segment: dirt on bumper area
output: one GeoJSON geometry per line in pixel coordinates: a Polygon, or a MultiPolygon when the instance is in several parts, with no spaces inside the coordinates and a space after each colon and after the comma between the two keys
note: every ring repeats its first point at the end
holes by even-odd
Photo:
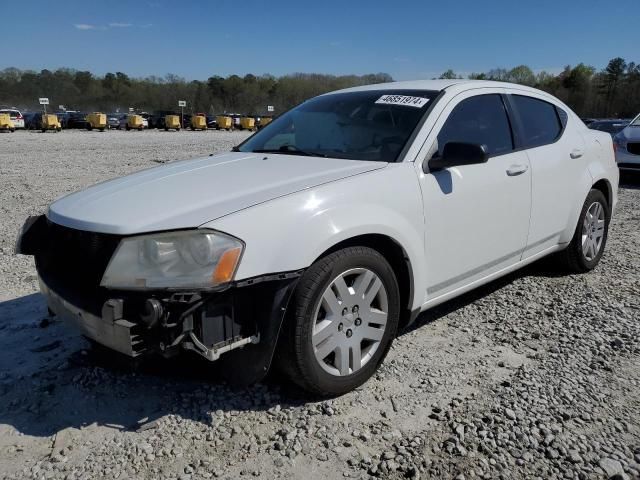
{"type": "Polygon", "coordinates": [[[236,391],[220,382],[218,367],[190,354],[170,361],[156,359],[135,365],[86,342],[72,329],[49,315],[38,291],[32,258],[13,255],[15,237],[26,216],[39,214],[57,197],[100,181],[164,162],[228,150],[247,136],[237,132],[105,132],[65,131],[57,135],[23,132],[3,136],[0,160],[0,478],[136,479],[271,478],[331,479],[336,478],[523,478],[640,478],[640,178],[625,177],[602,264],[588,275],[559,275],[551,257],[421,315],[416,326],[400,335],[378,373],[361,388],[340,398],[320,401],[305,396],[273,374],[264,383],[236,391]]]}

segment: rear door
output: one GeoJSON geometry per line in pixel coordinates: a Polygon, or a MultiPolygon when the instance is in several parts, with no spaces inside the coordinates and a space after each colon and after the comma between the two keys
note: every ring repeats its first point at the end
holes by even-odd
{"type": "Polygon", "coordinates": [[[459,289],[518,262],[526,244],[529,225],[531,175],[528,158],[525,152],[515,150],[514,137],[501,88],[469,91],[458,95],[447,105],[434,126],[435,137],[427,138],[425,160],[441,154],[446,142],[462,142],[487,145],[490,157],[486,163],[453,167],[420,175],[425,215],[425,254],[428,277],[426,299],[430,301],[459,289]]]}
{"type": "Polygon", "coordinates": [[[584,150],[584,141],[581,135],[569,128],[567,113],[559,107],[547,101],[541,96],[516,94],[512,93],[507,96],[517,120],[521,145],[525,150],[531,165],[532,198],[530,230],[524,257],[531,256],[559,243],[562,235],[566,230],[575,209],[575,200],[582,186],[580,180],[585,167],[583,162],[584,150]]]}

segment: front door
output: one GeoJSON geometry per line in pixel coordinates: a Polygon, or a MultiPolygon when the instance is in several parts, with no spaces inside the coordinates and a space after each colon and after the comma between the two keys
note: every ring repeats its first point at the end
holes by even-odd
{"type": "Polygon", "coordinates": [[[425,242],[428,280],[427,285],[426,302],[466,286],[519,261],[527,241],[531,204],[531,171],[527,153],[514,151],[514,139],[510,121],[501,92],[477,94],[471,91],[454,98],[440,116],[435,126],[437,137],[427,156],[439,155],[447,142],[462,142],[486,145],[490,156],[486,163],[454,167],[421,175],[425,217],[425,242]]]}

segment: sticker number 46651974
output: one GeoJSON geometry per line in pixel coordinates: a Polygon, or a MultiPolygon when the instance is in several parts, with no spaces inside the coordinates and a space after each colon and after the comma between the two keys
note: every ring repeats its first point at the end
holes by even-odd
{"type": "Polygon", "coordinates": [[[400,95],[383,95],[374,103],[378,104],[397,105],[408,106],[418,108],[422,108],[427,102],[428,104],[429,99],[420,97],[400,95]]]}

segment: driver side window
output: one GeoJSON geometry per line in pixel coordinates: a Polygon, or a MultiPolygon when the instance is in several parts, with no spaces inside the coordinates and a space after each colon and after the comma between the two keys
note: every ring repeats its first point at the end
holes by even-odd
{"type": "Polygon", "coordinates": [[[437,137],[438,151],[436,155],[441,156],[446,142],[459,142],[486,145],[489,156],[494,156],[504,154],[514,150],[513,136],[506,109],[502,97],[498,94],[485,94],[476,96],[463,100],[453,109],[437,137]]]}

